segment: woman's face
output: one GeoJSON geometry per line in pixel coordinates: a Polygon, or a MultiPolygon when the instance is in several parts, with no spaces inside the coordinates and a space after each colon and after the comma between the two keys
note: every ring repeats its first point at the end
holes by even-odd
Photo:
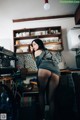
{"type": "Polygon", "coordinates": [[[38,50],[39,47],[37,43],[35,41],[32,43],[34,51],[38,50]]]}

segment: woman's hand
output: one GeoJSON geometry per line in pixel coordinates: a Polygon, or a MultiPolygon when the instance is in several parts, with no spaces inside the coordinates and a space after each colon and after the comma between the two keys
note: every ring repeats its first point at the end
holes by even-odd
{"type": "Polygon", "coordinates": [[[32,57],[35,61],[34,54],[34,50],[32,46],[33,45],[29,45],[29,51],[32,55],[32,57]]]}
{"type": "Polygon", "coordinates": [[[30,44],[30,48],[31,52],[33,52],[33,48],[30,44]]]}
{"type": "Polygon", "coordinates": [[[30,44],[29,47],[29,52],[33,53],[33,48],[30,44]]]}

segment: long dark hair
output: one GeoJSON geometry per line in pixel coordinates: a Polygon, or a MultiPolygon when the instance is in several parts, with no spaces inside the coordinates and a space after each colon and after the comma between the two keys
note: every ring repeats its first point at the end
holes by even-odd
{"type": "Polygon", "coordinates": [[[39,47],[39,49],[45,50],[46,49],[42,40],[38,38],[36,39],[34,39],[31,44],[31,46],[33,42],[37,43],[39,47]]]}

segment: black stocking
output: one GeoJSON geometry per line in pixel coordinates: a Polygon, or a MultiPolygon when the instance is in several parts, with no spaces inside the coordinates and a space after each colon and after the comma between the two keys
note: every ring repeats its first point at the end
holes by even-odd
{"type": "Polygon", "coordinates": [[[57,85],[58,87],[59,80],[59,76],[57,76],[54,74],[53,73],[49,82],[49,91],[48,95],[49,101],[49,113],[50,119],[48,120],[54,120],[54,106],[55,108],[54,103],[54,96],[57,85]]]}
{"type": "MultiPolygon", "coordinates": [[[[46,74],[46,73],[45,69],[43,72],[43,70],[38,73],[38,78],[39,92],[39,101],[40,105],[39,103],[40,109],[40,113],[41,117],[40,115],[41,119],[39,120],[42,120],[44,118],[45,114],[45,96],[46,88],[48,81],[49,76],[50,78],[51,72],[48,73],[50,74],[46,74]]],[[[47,70],[47,72],[48,72],[48,71],[47,70]]]]}
{"type": "Polygon", "coordinates": [[[45,94],[47,90],[46,89],[49,81],[49,90],[48,95],[49,101],[48,99],[49,103],[49,111],[50,119],[48,120],[53,120],[54,118],[54,114],[53,116],[54,112],[54,94],[55,90],[58,85],[59,81],[59,76],[50,72],[50,71],[42,69],[41,68],[38,72],[38,81],[39,85],[38,83],[39,87],[39,101],[40,105],[39,103],[40,107],[40,111],[41,119],[39,120],[42,120],[44,118],[45,112],[45,94]]]}
{"type": "Polygon", "coordinates": [[[45,97],[46,85],[47,84],[46,81],[44,85],[44,82],[41,77],[41,80],[39,76],[38,81],[39,79],[39,101],[40,105],[39,103],[40,112],[41,116],[40,114],[41,119],[45,117],[45,97]]]}

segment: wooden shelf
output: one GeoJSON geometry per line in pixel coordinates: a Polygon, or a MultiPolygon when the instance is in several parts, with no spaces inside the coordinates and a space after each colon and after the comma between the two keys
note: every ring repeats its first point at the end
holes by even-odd
{"type": "MultiPolygon", "coordinates": [[[[26,28],[15,30],[13,32],[14,46],[14,51],[16,54],[17,49],[21,48],[20,49],[27,47],[28,50],[28,46],[30,45],[30,43],[29,41],[33,41],[31,40],[38,38],[42,39],[46,47],[47,46],[48,46],[47,50],[48,49],[51,51],[62,51],[63,49],[62,34],[61,26],[49,26],[51,27],[46,27],[32,28],[26,28]],[[53,47],[49,49],[49,46],[53,46],[51,45],[55,46],[53,45],[57,46],[57,48],[58,48],[58,45],[60,45],[59,48],[60,49],[56,49],[56,47],[54,50],[53,47]],[[21,44],[22,43],[17,44],[16,42],[18,41],[21,42],[25,41],[25,42],[21,44]]],[[[22,53],[29,53],[28,51],[24,51],[24,49],[22,53]]]]}
{"type": "Polygon", "coordinates": [[[22,47],[29,46],[29,44],[22,44],[18,45],[14,45],[14,47],[22,47]]]}
{"type": "Polygon", "coordinates": [[[18,37],[14,37],[14,40],[22,40],[31,39],[40,38],[53,37],[58,37],[62,34],[60,33],[58,34],[54,34],[42,35],[37,35],[33,36],[29,35],[31,36],[18,37]]]}
{"type": "Polygon", "coordinates": [[[46,44],[44,45],[49,44],[53,44],[58,45],[56,44],[61,44],[63,42],[48,42],[43,44],[46,44]]]}

